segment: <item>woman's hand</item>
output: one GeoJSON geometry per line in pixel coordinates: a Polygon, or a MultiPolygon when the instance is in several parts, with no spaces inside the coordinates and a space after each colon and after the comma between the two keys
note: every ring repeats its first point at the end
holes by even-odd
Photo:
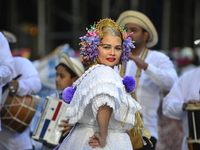
{"type": "Polygon", "coordinates": [[[101,148],[105,147],[106,143],[106,137],[102,137],[99,132],[95,132],[93,136],[91,137],[90,138],[89,142],[88,143],[91,147],[92,145],[92,148],[100,147],[101,148]]]}
{"type": "Polygon", "coordinates": [[[60,121],[64,123],[58,125],[59,127],[63,127],[64,128],[59,131],[65,132],[61,135],[63,136],[66,136],[70,131],[73,126],[70,126],[68,123],[69,120],[64,120],[60,121]]]}

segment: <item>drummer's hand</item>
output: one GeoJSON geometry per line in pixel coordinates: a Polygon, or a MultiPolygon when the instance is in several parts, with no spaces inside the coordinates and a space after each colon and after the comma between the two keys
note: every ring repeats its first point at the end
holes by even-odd
{"type": "Polygon", "coordinates": [[[91,147],[92,145],[92,148],[101,147],[101,148],[105,147],[106,143],[106,138],[101,137],[100,133],[99,132],[95,132],[93,136],[88,138],[90,138],[90,139],[88,143],[91,147]]]}
{"type": "Polygon", "coordinates": [[[62,136],[66,136],[70,131],[73,126],[71,126],[68,124],[68,120],[63,120],[60,122],[64,122],[63,123],[58,125],[59,127],[63,127],[64,128],[59,131],[65,132],[62,134],[62,136]]]}
{"type": "Polygon", "coordinates": [[[196,104],[200,103],[200,101],[196,100],[188,100],[187,102],[183,103],[182,108],[182,110],[185,110],[188,104],[196,104]]]}
{"type": "Polygon", "coordinates": [[[18,89],[19,85],[19,84],[17,80],[13,80],[8,83],[9,87],[11,93],[16,93],[18,89]]]}
{"type": "Polygon", "coordinates": [[[131,55],[130,54],[129,59],[132,60],[136,63],[137,67],[142,69],[146,70],[148,66],[148,64],[146,63],[141,59],[137,56],[131,55]]]}

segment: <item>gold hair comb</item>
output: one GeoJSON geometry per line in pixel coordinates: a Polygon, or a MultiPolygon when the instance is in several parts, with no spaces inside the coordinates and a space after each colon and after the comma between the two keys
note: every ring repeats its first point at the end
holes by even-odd
{"type": "Polygon", "coordinates": [[[102,37],[103,39],[103,33],[102,32],[104,27],[108,27],[117,28],[115,29],[119,30],[122,35],[123,39],[125,39],[125,35],[124,32],[120,26],[118,26],[114,20],[107,18],[105,19],[103,19],[99,21],[96,25],[96,28],[99,33],[101,39],[102,37]]]}

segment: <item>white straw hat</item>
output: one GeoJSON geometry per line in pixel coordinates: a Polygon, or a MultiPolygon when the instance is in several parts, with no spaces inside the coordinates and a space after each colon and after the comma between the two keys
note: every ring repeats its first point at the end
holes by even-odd
{"type": "Polygon", "coordinates": [[[122,13],[120,15],[116,22],[117,24],[121,26],[125,26],[128,23],[133,23],[140,26],[144,29],[149,33],[149,38],[146,45],[148,48],[152,47],[157,44],[158,40],[158,35],[156,30],[153,24],[147,16],[140,12],[131,10],[127,10],[129,11],[125,11],[122,13]]]}
{"type": "Polygon", "coordinates": [[[16,37],[13,33],[3,30],[2,31],[3,33],[7,39],[9,43],[13,43],[17,42],[17,38],[16,37]]]}
{"type": "Polygon", "coordinates": [[[75,58],[69,57],[66,53],[62,52],[60,56],[60,58],[59,63],[63,63],[64,64],[68,67],[79,77],[84,73],[84,67],[82,63],[80,62],[81,61],[75,58]]]}

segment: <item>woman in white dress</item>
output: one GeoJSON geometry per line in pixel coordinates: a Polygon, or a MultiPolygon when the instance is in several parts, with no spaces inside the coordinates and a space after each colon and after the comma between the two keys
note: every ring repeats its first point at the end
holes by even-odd
{"type": "Polygon", "coordinates": [[[63,93],[62,97],[64,101],[69,101],[70,97],[72,97],[70,104],[66,112],[66,116],[69,120],[69,124],[74,126],[68,138],[63,141],[59,148],[59,150],[113,150],[133,150],[129,136],[125,131],[133,128],[135,120],[135,112],[142,108],[131,96],[128,92],[132,91],[134,89],[135,85],[134,79],[126,78],[127,80],[121,78],[119,74],[114,70],[114,66],[119,65],[127,61],[130,54],[130,49],[135,47],[123,27],[118,26],[112,19],[102,19],[95,25],[91,26],[91,29],[88,29],[86,36],[80,37],[81,41],[81,53],[83,56],[83,63],[88,69],[78,80],[74,82],[71,88],[66,88],[63,93]]]}

